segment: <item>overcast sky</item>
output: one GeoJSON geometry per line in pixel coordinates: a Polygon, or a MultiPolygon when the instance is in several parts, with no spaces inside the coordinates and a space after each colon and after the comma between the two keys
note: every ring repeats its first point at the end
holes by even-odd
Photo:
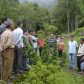
{"type": "Polygon", "coordinates": [[[48,7],[53,5],[55,1],[58,1],[56,0],[18,0],[22,3],[26,1],[30,2],[37,3],[42,6],[48,7]]]}

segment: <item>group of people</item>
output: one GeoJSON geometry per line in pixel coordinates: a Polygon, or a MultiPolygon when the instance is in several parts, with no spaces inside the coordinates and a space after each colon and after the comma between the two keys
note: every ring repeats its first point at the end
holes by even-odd
{"type": "MultiPolygon", "coordinates": [[[[84,74],[84,38],[82,38],[80,39],[80,43],[79,47],[78,44],[76,40],[75,40],[73,35],[71,35],[69,40],[68,43],[68,51],[69,65],[69,69],[72,71],[74,71],[77,63],[78,73],[84,74]]],[[[57,36],[59,37],[55,40],[55,39],[54,34],[51,34],[49,42],[50,44],[50,48],[52,48],[52,46],[54,43],[54,41],[58,42],[57,43],[58,56],[61,57],[63,56],[63,52],[66,52],[64,51],[65,49],[64,38],[60,36],[57,36]]]]}
{"type": "Polygon", "coordinates": [[[69,47],[68,53],[69,53],[69,61],[70,61],[70,67],[69,67],[71,70],[74,70],[76,65],[76,58],[77,58],[77,67],[78,67],[78,73],[84,74],[84,38],[82,38],[80,39],[80,44],[78,48],[78,43],[74,40],[74,36],[69,37],[71,38],[70,41],[68,42],[68,47],[69,47]],[[77,57],[76,57],[77,56],[77,57]]]}
{"type": "MultiPolygon", "coordinates": [[[[42,55],[43,47],[45,43],[45,38],[41,36],[42,37],[38,38],[36,36],[36,32],[33,30],[28,30],[24,28],[23,27],[23,22],[19,21],[18,23],[17,21],[17,26],[15,30],[14,24],[12,20],[8,18],[4,18],[6,19],[3,19],[0,25],[0,79],[6,82],[9,82],[12,73],[15,74],[20,74],[24,71],[28,70],[29,68],[29,59],[27,55],[23,53],[25,53],[24,49],[25,50],[26,45],[31,45],[32,49],[32,51],[37,52],[39,49],[40,55],[41,57],[42,55]],[[22,52],[23,50],[24,52],[22,52]]],[[[78,71],[80,72],[82,71],[83,73],[84,67],[84,38],[81,38],[80,43],[79,49],[78,49],[78,45],[76,41],[74,40],[74,36],[69,37],[71,38],[69,42],[68,43],[68,49],[70,65],[69,66],[70,69],[73,70],[75,69],[76,61],[76,55],[77,57],[77,61],[78,71]],[[78,50],[78,52],[76,51],[78,50]]],[[[53,50],[54,44],[57,44],[57,47],[59,58],[63,56],[64,49],[65,47],[64,42],[64,38],[60,36],[59,36],[56,38],[53,33],[51,33],[49,39],[48,38],[49,43],[49,47],[50,51],[53,50]]]]}
{"type": "Polygon", "coordinates": [[[36,34],[34,30],[30,30],[28,31],[27,29],[23,28],[23,22],[21,21],[17,22],[17,26],[15,30],[14,25],[14,24],[12,20],[8,18],[4,18],[6,19],[3,19],[0,25],[0,79],[4,81],[9,84],[8,82],[10,82],[10,79],[12,74],[16,74],[18,75],[22,73],[24,71],[28,70],[30,67],[29,63],[29,59],[27,55],[26,56],[24,49],[25,51],[26,46],[31,45],[32,49],[33,52],[37,52],[37,50],[38,48],[41,56],[42,50],[42,48],[45,42],[45,39],[43,38],[39,38],[39,40],[36,36],[36,34]]]}

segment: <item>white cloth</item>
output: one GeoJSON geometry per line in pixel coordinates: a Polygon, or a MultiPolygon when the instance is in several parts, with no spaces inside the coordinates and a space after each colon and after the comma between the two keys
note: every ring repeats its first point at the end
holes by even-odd
{"type": "Polygon", "coordinates": [[[75,41],[71,42],[73,41],[69,41],[68,44],[69,49],[68,53],[74,53],[75,54],[76,53],[76,49],[78,46],[77,42],[75,41]]]}
{"type": "Polygon", "coordinates": [[[23,30],[19,27],[13,31],[13,38],[15,46],[18,46],[19,48],[23,47],[23,38],[22,40],[23,34],[23,30]]]}
{"type": "Polygon", "coordinates": [[[78,51],[78,52],[77,56],[81,56],[84,55],[84,44],[80,44],[78,51]]]}
{"type": "Polygon", "coordinates": [[[37,38],[35,36],[31,36],[32,42],[33,47],[36,48],[38,47],[37,42],[37,38]]]}
{"type": "Polygon", "coordinates": [[[57,44],[59,44],[60,40],[60,38],[57,39],[57,44]]]}

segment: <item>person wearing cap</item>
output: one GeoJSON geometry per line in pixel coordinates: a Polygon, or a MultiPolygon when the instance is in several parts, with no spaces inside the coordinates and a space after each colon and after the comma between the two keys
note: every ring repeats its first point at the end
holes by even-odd
{"type": "Polygon", "coordinates": [[[84,62],[84,38],[81,38],[80,40],[80,44],[77,55],[77,62],[78,72],[81,72],[81,64],[83,60],[84,62]]]}
{"type": "Polygon", "coordinates": [[[6,82],[7,83],[10,78],[12,70],[13,64],[14,52],[14,48],[13,35],[12,29],[14,28],[13,22],[9,21],[7,21],[5,25],[6,25],[6,29],[1,35],[1,39],[2,53],[3,64],[2,75],[2,80],[6,82]]]}
{"type": "Polygon", "coordinates": [[[74,36],[72,35],[71,34],[70,41],[68,43],[68,49],[69,57],[69,61],[70,65],[69,66],[70,70],[74,70],[75,69],[76,59],[76,51],[78,50],[76,50],[78,46],[77,42],[74,40],[74,36]]]}

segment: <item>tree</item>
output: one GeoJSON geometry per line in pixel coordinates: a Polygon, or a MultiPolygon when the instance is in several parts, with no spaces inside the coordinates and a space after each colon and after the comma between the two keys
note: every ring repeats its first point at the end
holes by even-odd
{"type": "Polygon", "coordinates": [[[74,31],[77,27],[78,29],[78,21],[79,9],[77,5],[77,4],[76,0],[59,0],[58,4],[55,6],[53,10],[54,10],[52,15],[55,17],[53,17],[54,21],[54,24],[59,27],[59,31],[61,28],[61,31],[67,32],[69,32],[67,33],[74,31]],[[65,30],[66,30],[67,31],[65,31],[65,30]]]}
{"type": "Polygon", "coordinates": [[[15,11],[16,3],[18,4],[18,0],[0,0],[0,19],[5,18],[3,17],[8,17],[14,19],[12,17],[16,16],[15,15],[16,9],[15,11]]]}

